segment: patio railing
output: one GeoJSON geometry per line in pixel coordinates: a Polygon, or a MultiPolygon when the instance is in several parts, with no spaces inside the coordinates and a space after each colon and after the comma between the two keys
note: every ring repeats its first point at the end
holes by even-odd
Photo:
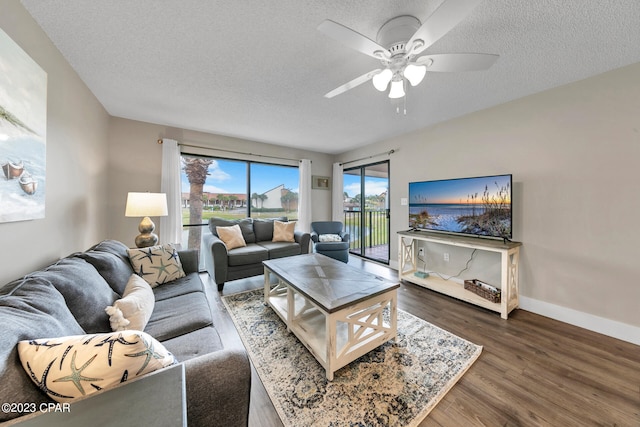
{"type": "Polygon", "coordinates": [[[360,211],[344,211],[344,220],[345,230],[350,233],[350,252],[388,261],[388,249],[385,251],[389,244],[389,218],[387,210],[365,210],[363,217],[360,211]],[[374,252],[379,255],[371,256],[374,252]],[[364,219],[364,223],[360,223],[362,218],[364,219]],[[361,252],[364,248],[364,253],[361,252]]]}

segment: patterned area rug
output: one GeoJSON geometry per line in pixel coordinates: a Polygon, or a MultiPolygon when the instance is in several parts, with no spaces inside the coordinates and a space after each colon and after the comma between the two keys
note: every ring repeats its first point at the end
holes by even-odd
{"type": "Polygon", "coordinates": [[[337,371],[332,382],[327,380],[324,369],[292,333],[287,332],[285,325],[272,309],[263,303],[263,289],[222,297],[223,301],[229,311],[255,367],[284,425],[292,426],[417,426],[481,354],[482,348],[401,310],[398,310],[398,338],[388,342],[337,371]]]}

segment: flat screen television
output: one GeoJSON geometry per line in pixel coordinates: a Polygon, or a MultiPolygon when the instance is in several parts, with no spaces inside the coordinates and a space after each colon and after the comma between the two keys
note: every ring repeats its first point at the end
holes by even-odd
{"type": "Polygon", "coordinates": [[[512,174],[501,175],[416,182],[409,183],[409,224],[412,229],[419,230],[466,234],[490,238],[512,239],[512,174]]]}

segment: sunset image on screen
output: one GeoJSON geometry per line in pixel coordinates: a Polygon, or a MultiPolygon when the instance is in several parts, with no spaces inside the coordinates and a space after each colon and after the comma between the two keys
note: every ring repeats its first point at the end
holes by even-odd
{"type": "Polygon", "coordinates": [[[511,234],[511,175],[501,175],[484,177],[432,181],[414,182],[409,184],[409,219],[411,227],[417,229],[432,230],[472,234],[483,236],[510,238],[511,234]]]}

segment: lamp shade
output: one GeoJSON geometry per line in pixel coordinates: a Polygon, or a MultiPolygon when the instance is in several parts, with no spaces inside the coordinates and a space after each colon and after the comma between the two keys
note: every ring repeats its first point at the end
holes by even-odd
{"type": "Polygon", "coordinates": [[[374,76],[372,79],[372,83],[377,90],[382,92],[386,90],[393,76],[393,72],[387,68],[374,76]]]}
{"type": "Polygon", "coordinates": [[[391,86],[388,97],[393,99],[397,98],[401,98],[406,95],[405,94],[404,87],[404,82],[401,78],[400,80],[394,81],[391,82],[391,86]]]}
{"type": "Polygon", "coordinates": [[[416,86],[424,79],[426,72],[426,66],[410,64],[405,67],[404,73],[404,77],[409,81],[412,86],[416,86]]]}
{"type": "Polygon", "coordinates": [[[126,217],[148,217],[167,216],[168,214],[166,193],[132,192],[128,192],[125,214],[126,217]]]}

